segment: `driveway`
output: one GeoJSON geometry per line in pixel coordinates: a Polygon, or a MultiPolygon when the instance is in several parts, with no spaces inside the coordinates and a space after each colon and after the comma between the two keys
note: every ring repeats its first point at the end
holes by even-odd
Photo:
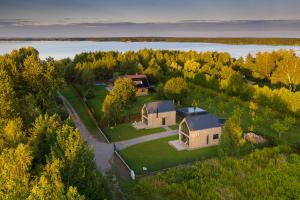
{"type": "Polygon", "coordinates": [[[95,160],[98,171],[99,170],[104,174],[110,170],[111,168],[110,160],[112,157],[114,152],[113,145],[114,144],[107,143],[100,141],[97,137],[90,133],[90,132],[83,123],[79,117],[75,110],[65,97],[58,93],[64,104],[69,114],[73,121],[81,136],[87,143],[93,147],[95,156],[95,160]]]}
{"type": "Polygon", "coordinates": [[[124,149],[133,145],[149,141],[154,140],[171,136],[176,135],[178,135],[178,131],[176,130],[169,130],[162,133],[159,133],[155,134],[147,135],[132,139],[118,142],[115,143],[117,149],[120,150],[124,149]]]}
{"type": "Polygon", "coordinates": [[[62,99],[63,103],[81,136],[88,144],[92,146],[94,150],[95,160],[96,165],[98,170],[105,174],[111,170],[111,163],[113,159],[114,151],[114,144],[118,150],[121,150],[136,144],[142,143],[144,142],[162,138],[171,136],[179,134],[177,130],[171,130],[167,127],[165,132],[143,136],[136,138],[128,140],[118,142],[114,143],[107,143],[101,141],[94,135],[90,133],[90,132],[83,123],[75,110],[65,97],[58,92],[59,97],[62,99]]]}

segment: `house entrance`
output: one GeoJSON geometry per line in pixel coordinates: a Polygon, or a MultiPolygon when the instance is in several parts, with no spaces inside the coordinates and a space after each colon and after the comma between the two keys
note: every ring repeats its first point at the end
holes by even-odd
{"type": "Polygon", "coordinates": [[[162,125],[166,125],[166,119],[164,118],[162,118],[162,125]]]}

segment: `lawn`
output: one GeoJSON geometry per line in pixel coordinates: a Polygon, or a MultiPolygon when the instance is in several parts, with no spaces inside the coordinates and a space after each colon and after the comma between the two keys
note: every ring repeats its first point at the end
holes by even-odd
{"type": "Polygon", "coordinates": [[[158,133],[166,131],[165,129],[161,127],[161,128],[146,129],[138,130],[132,127],[131,124],[132,123],[123,123],[113,127],[104,128],[103,130],[106,136],[113,142],[119,141],[126,140],[142,136],[151,134],[158,133]]]}
{"type": "MultiPolygon", "coordinates": [[[[108,92],[105,87],[106,86],[95,86],[94,89],[94,95],[96,95],[90,98],[89,99],[88,97],[86,102],[90,108],[94,115],[97,121],[100,121],[102,117],[103,114],[101,110],[102,106],[102,102],[103,103],[105,98],[108,93],[108,92]]],[[[76,87],[81,95],[82,96],[84,92],[83,91],[83,87],[78,84],[77,83],[76,87]]]]}
{"type": "Polygon", "coordinates": [[[135,145],[125,149],[121,150],[120,153],[130,166],[134,170],[136,174],[141,174],[146,173],[143,171],[143,167],[146,167],[148,172],[160,170],[166,168],[171,167],[190,162],[206,159],[214,157],[218,155],[218,147],[211,147],[199,149],[191,151],[178,151],[176,150],[168,144],[168,141],[174,140],[178,139],[178,135],[165,138],[151,141],[135,145]]]}
{"type": "Polygon", "coordinates": [[[179,124],[177,124],[169,126],[170,129],[174,130],[178,130],[179,126],[179,124]]]}
{"type": "Polygon", "coordinates": [[[98,131],[96,126],[86,111],[78,96],[77,95],[76,91],[71,86],[67,85],[61,90],[61,94],[67,99],[76,111],[78,114],[80,118],[85,125],[92,133],[96,133],[98,131]]]}
{"type": "MultiPolygon", "coordinates": [[[[105,87],[106,86],[95,86],[94,92],[95,96],[87,99],[86,103],[87,103],[94,115],[97,121],[101,121],[103,114],[101,110],[104,100],[108,92],[105,87]]],[[[155,93],[149,93],[149,95],[136,97],[136,102],[132,103],[132,105],[126,110],[126,114],[129,115],[134,115],[140,113],[140,111],[143,105],[148,102],[155,101],[156,97],[155,93]]],[[[82,97],[84,93],[83,87],[78,84],[77,83],[76,87],[81,95],[82,97]]]]}

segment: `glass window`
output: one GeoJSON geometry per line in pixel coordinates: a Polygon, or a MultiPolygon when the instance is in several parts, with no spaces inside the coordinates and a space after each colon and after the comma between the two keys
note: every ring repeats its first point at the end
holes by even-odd
{"type": "Polygon", "coordinates": [[[214,134],[213,137],[213,139],[219,139],[219,134],[214,134]]]}

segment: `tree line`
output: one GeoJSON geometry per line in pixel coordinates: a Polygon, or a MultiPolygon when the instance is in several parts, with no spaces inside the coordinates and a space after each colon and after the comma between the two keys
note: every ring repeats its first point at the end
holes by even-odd
{"type": "Polygon", "coordinates": [[[50,59],[44,61],[40,60],[38,52],[32,48],[23,48],[13,51],[9,54],[0,56],[0,170],[0,199],[104,199],[104,184],[101,175],[97,172],[94,160],[93,150],[83,141],[71,122],[61,102],[57,97],[57,91],[64,83],[64,69],[60,63],[50,59]]]}
{"type": "Polygon", "coordinates": [[[270,107],[281,112],[286,112],[297,113],[300,109],[300,93],[298,92],[300,80],[300,59],[292,50],[282,50],[271,52],[259,52],[254,56],[250,54],[245,58],[232,58],[227,52],[200,52],[190,51],[186,52],[178,51],[169,51],[145,49],[137,52],[128,51],[124,53],[114,52],[105,52],[83,53],[75,56],[74,61],[68,60],[61,60],[67,67],[65,77],[68,82],[80,82],[88,88],[91,82],[87,80],[105,80],[125,74],[143,73],[147,76],[152,84],[165,83],[169,78],[180,76],[199,85],[215,90],[224,92],[230,95],[238,96],[245,100],[250,100],[262,105],[270,107]]]}

